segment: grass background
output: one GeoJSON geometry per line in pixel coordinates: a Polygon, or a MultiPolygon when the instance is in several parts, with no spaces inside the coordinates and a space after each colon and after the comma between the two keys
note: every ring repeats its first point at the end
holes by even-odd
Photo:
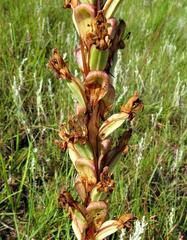
{"type": "MultiPolygon", "coordinates": [[[[52,48],[57,47],[68,61],[71,69],[77,73],[75,62],[73,56],[73,49],[77,43],[77,38],[71,20],[71,12],[63,10],[63,0],[0,0],[0,171],[0,239],[73,239],[71,226],[66,213],[59,208],[57,198],[61,184],[66,184],[72,190],[75,173],[67,154],[60,151],[54,144],[54,140],[58,138],[59,125],[73,113],[73,101],[68,90],[63,82],[54,78],[46,67],[52,48]]],[[[127,158],[122,160],[116,169],[115,178],[118,184],[112,196],[110,217],[118,216],[124,212],[133,212],[140,220],[144,216],[148,225],[141,239],[178,239],[182,235],[186,239],[187,221],[186,215],[187,197],[187,71],[186,65],[187,59],[186,43],[187,39],[187,4],[185,0],[176,1],[162,0],[125,0],[116,17],[125,19],[132,37],[127,41],[125,50],[121,51],[115,72],[114,84],[117,92],[113,112],[117,112],[120,106],[132,95],[134,91],[138,90],[145,106],[144,112],[137,118],[134,124],[134,133],[130,143],[130,151],[127,158]]],[[[109,239],[120,239],[117,234],[109,239]]]]}

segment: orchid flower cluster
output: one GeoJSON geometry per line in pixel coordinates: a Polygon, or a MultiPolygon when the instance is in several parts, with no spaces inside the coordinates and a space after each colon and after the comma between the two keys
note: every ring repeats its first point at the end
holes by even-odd
{"type": "Polygon", "coordinates": [[[112,84],[112,74],[117,58],[117,51],[125,47],[123,36],[125,31],[126,25],[123,20],[117,20],[113,15],[122,0],[109,0],[105,1],[93,0],[65,0],[64,5],[65,8],[71,8],[73,22],[80,39],[80,41],[75,51],[76,60],[82,74],[81,80],[74,76],[69,69],[67,64],[60,55],[56,49],[53,49],[52,56],[49,61],[48,66],[58,77],[66,82],[71,91],[73,96],[77,101],[75,108],[75,114],[66,124],[62,124],[59,135],[61,139],[58,143],[62,150],[68,150],[70,158],[76,170],[77,174],[75,181],[75,187],[79,200],[73,198],[64,186],[59,194],[59,202],[62,208],[65,208],[68,212],[72,221],[72,228],[78,240],[99,240],[104,239],[108,236],[125,227],[129,227],[134,218],[132,214],[128,213],[123,215],[117,219],[107,221],[109,197],[113,191],[115,184],[113,177],[114,167],[122,155],[126,156],[128,152],[128,143],[132,133],[131,125],[127,124],[118,140],[114,142],[111,135],[118,128],[124,126],[124,123],[130,123],[138,111],[142,109],[143,105],[136,92],[121,108],[119,113],[115,113],[109,117],[108,115],[112,108],[113,103],[115,99],[115,90],[112,84]]]}

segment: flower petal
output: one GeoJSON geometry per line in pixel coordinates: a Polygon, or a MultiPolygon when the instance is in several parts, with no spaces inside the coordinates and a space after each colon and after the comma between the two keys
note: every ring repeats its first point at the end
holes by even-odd
{"type": "Polygon", "coordinates": [[[95,226],[96,230],[97,229],[101,226],[105,219],[107,215],[107,208],[108,210],[107,204],[103,201],[97,201],[95,202],[91,202],[86,209],[88,214],[88,221],[93,222],[95,226]]]}
{"type": "Polygon", "coordinates": [[[103,223],[98,231],[95,236],[95,239],[97,240],[101,240],[112,234],[121,229],[124,227],[127,227],[129,222],[133,221],[136,218],[131,214],[124,214],[117,220],[110,220],[103,223]]]}
{"type": "Polygon", "coordinates": [[[86,39],[86,36],[89,31],[90,33],[92,29],[91,28],[92,19],[94,18],[95,14],[95,10],[94,5],[90,4],[86,4],[82,3],[83,4],[79,4],[76,8],[74,8],[73,14],[73,18],[74,24],[76,28],[76,29],[83,40],[86,39]]]}
{"type": "Polygon", "coordinates": [[[75,163],[75,167],[81,179],[84,181],[89,185],[94,185],[97,181],[95,167],[94,162],[89,160],[85,158],[80,158],[78,159],[77,159],[75,163]]]}
{"type": "Polygon", "coordinates": [[[87,88],[89,98],[90,96],[91,104],[94,106],[106,95],[109,89],[110,81],[108,74],[102,71],[90,71],[85,80],[85,85],[87,88]]]}
{"type": "Polygon", "coordinates": [[[110,221],[106,221],[105,224],[104,222],[96,234],[95,237],[96,240],[102,240],[106,238],[108,236],[114,233],[119,230],[118,225],[118,221],[116,220],[108,220],[110,221]]]}
{"type": "Polygon", "coordinates": [[[71,215],[72,219],[72,227],[75,234],[78,240],[84,240],[85,238],[85,234],[87,226],[87,222],[85,218],[83,216],[79,211],[75,209],[71,215]]]}
{"type": "Polygon", "coordinates": [[[83,182],[80,178],[78,175],[75,181],[75,188],[79,196],[84,203],[85,201],[87,196],[87,192],[85,186],[83,182]]]}

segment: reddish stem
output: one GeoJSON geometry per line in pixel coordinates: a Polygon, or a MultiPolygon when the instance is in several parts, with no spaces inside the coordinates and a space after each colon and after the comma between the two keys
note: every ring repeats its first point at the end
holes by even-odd
{"type": "Polygon", "coordinates": [[[86,77],[89,71],[86,61],[85,53],[84,48],[84,44],[81,38],[80,39],[80,46],[82,58],[84,73],[85,77],[86,77]]]}
{"type": "Polygon", "coordinates": [[[89,116],[88,127],[89,137],[89,141],[92,146],[92,147],[94,154],[94,162],[97,178],[98,179],[99,179],[98,168],[98,139],[99,121],[99,105],[96,105],[90,113],[89,116]]]}

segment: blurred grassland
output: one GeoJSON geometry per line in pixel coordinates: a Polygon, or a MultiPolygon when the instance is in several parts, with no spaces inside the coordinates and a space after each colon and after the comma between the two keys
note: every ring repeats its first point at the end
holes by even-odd
{"type": "MultiPolygon", "coordinates": [[[[75,74],[79,74],[73,55],[73,50],[78,42],[71,20],[71,12],[63,9],[63,0],[32,0],[28,1],[20,0],[0,0],[0,239],[73,239],[71,226],[66,213],[59,208],[57,198],[61,184],[67,185],[72,191],[75,172],[67,154],[60,151],[54,143],[58,136],[59,125],[73,114],[74,102],[64,82],[56,79],[46,67],[52,48],[57,47],[68,62],[70,68],[75,74]]],[[[119,53],[119,57],[114,74],[114,84],[116,88],[116,101],[112,112],[117,112],[122,105],[137,89],[146,109],[134,120],[134,133],[130,143],[130,150],[127,158],[121,160],[115,172],[116,188],[111,199],[111,206],[110,217],[116,217],[125,212],[132,212],[141,220],[144,215],[147,225],[141,239],[177,239],[181,236],[187,237],[187,220],[186,216],[187,202],[187,53],[187,4],[185,0],[176,1],[162,0],[125,0],[117,13],[117,17],[125,19],[127,26],[127,31],[131,32],[130,39],[126,41],[126,48],[119,53]]],[[[109,239],[120,239],[117,234],[109,239]]],[[[124,239],[128,239],[128,233],[124,239]]]]}

